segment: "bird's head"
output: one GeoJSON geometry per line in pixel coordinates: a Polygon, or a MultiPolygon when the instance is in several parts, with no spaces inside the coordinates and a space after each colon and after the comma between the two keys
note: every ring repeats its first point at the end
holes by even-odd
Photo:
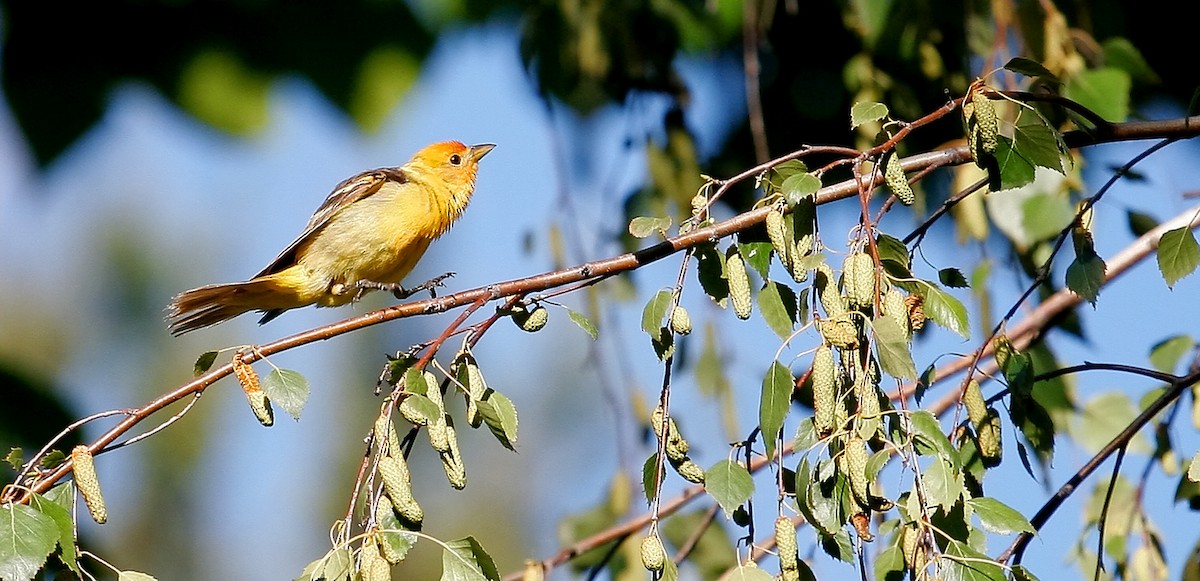
{"type": "Polygon", "coordinates": [[[494,148],[495,144],[481,144],[469,146],[457,141],[447,141],[429,145],[416,153],[406,166],[410,169],[433,174],[449,185],[469,188],[473,186],[477,172],[479,160],[494,148]]]}

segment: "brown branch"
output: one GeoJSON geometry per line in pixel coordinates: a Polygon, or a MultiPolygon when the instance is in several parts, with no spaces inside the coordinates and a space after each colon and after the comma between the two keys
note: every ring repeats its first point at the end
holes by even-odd
{"type": "MultiPolygon", "coordinates": [[[[631,271],[681,251],[715,241],[763,222],[772,208],[765,207],[749,211],[708,227],[697,229],[635,252],[521,279],[510,280],[441,297],[414,301],[385,308],[286,337],[252,349],[242,360],[251,363],[260,358],[392,320],[442,312],[478,301],[485,302],[503,297],[536,292],[560,286],[631,271]]],[[[1065,133],[1064,140],[1071,147],[1108,142],[1170,137],[1185,138],[1200,135],[1200,116],[1179,119],[1115,124],[1101,135],[1076,131],[1065,133]]],[[[93,454],[100,454],[119,437],[155,413],[182,399],[202,391],[232,372],[232,364],[224,364],[134,410],[88,446],[93,454]]],[[[905,171],[917,171],[930,167],[962,163],[972,160],[968,148],[964,145],[911,156],[901,161],[905,171]]],[[[31,492],[43,493],[72,470],[71,462],[65,462],[50,473],[36,478],[17,495],[14,487],[6,488],[2,501],[28,502],[31,492]]],[[[820,205],[856,195],[861,184],[852,179],[822,188],[815,195],[815,202],[820,205]]],[[[806,147],[755,168],[756,173],[746,172],[720,183],[722,189],[788,160],[797,158],[818,148],[806,147]]],[[[876,176],[869,188],[882,182],[882,176],[876,176]]]]}

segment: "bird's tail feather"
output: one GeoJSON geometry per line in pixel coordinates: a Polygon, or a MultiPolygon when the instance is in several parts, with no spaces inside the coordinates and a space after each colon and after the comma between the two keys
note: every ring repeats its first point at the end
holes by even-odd
{"type": "MultiPolygon", "coordinates": [[[[167,310],[167,315],[170,332],[175,336],[217,324],[252,310],[263,310],[263,306],[272,304],[271,298],[277,291],[275,281],[268,277],[264,277],[245,282],[210,285],[186,291],[174,297],[167,310]]],[[[275,309],[279,312],[272,311],[276,317],[283,309],[275,309]]]]}

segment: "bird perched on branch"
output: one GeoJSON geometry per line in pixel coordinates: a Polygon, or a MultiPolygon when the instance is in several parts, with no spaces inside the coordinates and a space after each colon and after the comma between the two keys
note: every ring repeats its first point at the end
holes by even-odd
{"type": "Polygon", "coordinates": [[[302,233],[263,270],[246,282],[210,285],[186,291],[174,297],[167,309],[170,331],[175,336],[216,324],[253,310],[265,313],[258,323],[270,321],[286,310],[315,304],[320,308],[350,303],[371,290],[388,290],[401,299],[423,290],[431,290],[452,273],[448,273],[407,290],[399,283],[413,269],[432,241],[446,232],[465,210],[473,193],[479,160],[496,146],[489,144],[468,146],[454,140],[426,146],[402,166],[372,170],[355,175],[339,184],[315,212],[302,233]]]}

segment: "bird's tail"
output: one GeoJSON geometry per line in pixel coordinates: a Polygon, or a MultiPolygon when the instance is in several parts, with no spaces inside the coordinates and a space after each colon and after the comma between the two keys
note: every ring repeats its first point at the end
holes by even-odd
{"type": "Polygon", "coordinates": [[[267,314],[261,319],[260,324],[282,313],[284,309],[263,308],[272,304],[278,292],[276,281],[269,277],[263,277],[244,282],[210,285],[186,291],[174,297],[167,309],[168,326],[172,335],[178,336],[191,331],[211,326],[230,319],[252,310],[265,310],[267,314]]]}

